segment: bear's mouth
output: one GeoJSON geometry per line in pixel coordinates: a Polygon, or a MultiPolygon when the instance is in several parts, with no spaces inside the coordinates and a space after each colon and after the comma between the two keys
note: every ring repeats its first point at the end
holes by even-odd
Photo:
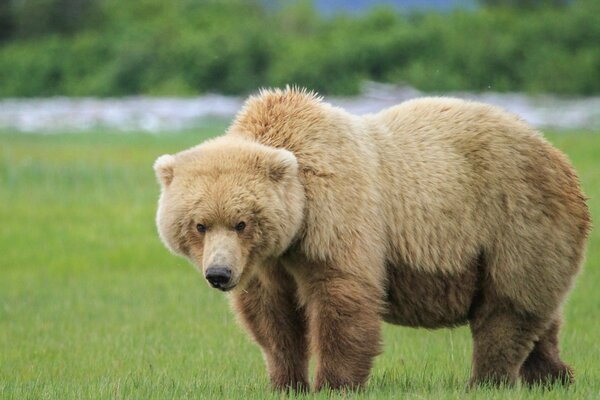
{"type": "Polygon", "coordinates": [[[231,285],[233,286],[223,287],[218,287],[217,289],[223,292],[228,292],[235,288],[237,286],[235,285],[231,285]]]}
{"type": "Polygon", "coordinates": [[[233,289],[237,285],[225,286],[224,286],[212,284],[209,281],[210,286],[223,292],[227,292],[233,289]]]}
{"type": "Polygon", "coordinates": [[[236,287],[237,286],[236,284],[230,285],[225,285],[216,283],[216,284],[209,281],[210,282],[208,282],[211,287],[220,290],[218,291],[226,292],[230,291],[236,287]]]}

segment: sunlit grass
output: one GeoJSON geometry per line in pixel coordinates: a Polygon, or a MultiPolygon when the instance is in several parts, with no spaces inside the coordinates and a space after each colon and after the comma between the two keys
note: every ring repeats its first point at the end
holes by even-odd
{"type": "MultiPolygon", "coordinates": [[[[180,398],[280,398],[269,391],[261,353],[238,326],[223,294],[210,290],[197,273],[185,261],[169,254],[159,241],[153,224],[158,188],[151,166],[157,156],[189,147],[222,130],[220,125],[202,131],[160,135],[104,133],[42,136],[11,133],[0,134],[0,398],[128,398],[151,399],[180,398]]],[[[481,390],[467,393],[464,388],[470,369],[471,344],[467,329],[430,331],[384,326],[385,351],[377,360],[368,387],[355,397],[374,398],[565,398],[595,398],[600,391],[600,347],[596,346],[600,329],[600,270],[600,234],[593,230],[586,267],[566,306],[566,322],[562,337],[563,357],[576,368],[577,382],[573,388],[481,390]]],[[[569,155],[579,172],[595,219],[600,221],[600,133],[554,133],[548,138],[569,155]]],[[[322,393],[319,398],[348,396],[340,393],[322,393]]]]}

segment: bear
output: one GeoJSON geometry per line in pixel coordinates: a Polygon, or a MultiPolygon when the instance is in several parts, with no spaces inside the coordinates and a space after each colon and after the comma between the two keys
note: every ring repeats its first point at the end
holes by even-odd
{"type": "Polygon", "coordinates": [[[161,187],[156,220],[159,234],[167,249],[192,261],[209,285],[227,293],[238,319],[262,350],[273,389],[309,391],[308,359],[317,358],[313,388],[356,390],[366,385],[374,358],[382,351],[381,322],[429,329],[469,325],[473,341],[472,372],[467,386],[492,385],[572,383],[574,371],[560,359],[558,343],[562,306],[582,264],[591,220],[579,179],[568,159],[538,132],[516,116],[491,105],[445,97],[413,99],[376,113],[358,116],[324,102],[320,96],[306,89],[287,87],[283,89],[264,89],[249,98],[224,134],[176,154],[160,156],[153,166],[161,187]]]}

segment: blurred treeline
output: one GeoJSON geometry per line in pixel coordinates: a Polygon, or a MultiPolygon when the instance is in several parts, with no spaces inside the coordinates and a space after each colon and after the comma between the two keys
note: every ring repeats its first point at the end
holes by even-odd
{"type": "Polygon", "coordinates": [[[408,84],[425,91],[482,90],[588,95],[600,93],[600,0],[552,1],[535,0],[523,1],[484,0],[481,7],[448,13],[404,13],[388,8],[379,8],[363,14],[321,16],[310,1],[279,3],[264,1],[218,0],[0,0],[0,97],[67,95],[74,96],[114,96],[140,94],[163,95],[191,95],[210,91],[231,94],[246,93],[262,86],[280,86],[290,83],[302,85],[329,94],[355,94],[364,80],[408,84]]]}

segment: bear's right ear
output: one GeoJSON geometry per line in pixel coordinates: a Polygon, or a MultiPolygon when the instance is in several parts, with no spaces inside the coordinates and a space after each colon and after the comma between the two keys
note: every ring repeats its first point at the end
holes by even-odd
{"type": "Polygon", "coordinates": [[[163,188],[168,187],[173,179],[174,171],[175,157],[169,154],[165,154],[157,158],[153,166],[156,175],[159,182],[163,188]]]}

